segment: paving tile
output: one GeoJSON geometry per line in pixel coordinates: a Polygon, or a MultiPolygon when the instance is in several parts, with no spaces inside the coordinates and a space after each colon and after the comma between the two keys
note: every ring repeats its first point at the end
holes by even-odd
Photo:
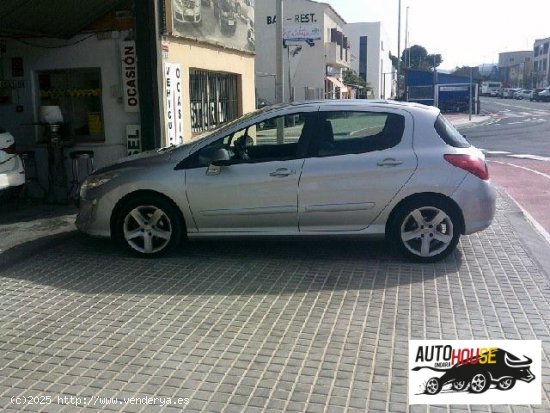
{"type": "MultiPolygon", "coordinates": [[[[533,338],[543,340],[543,366],[550,364],[550,320],[547,316],[550,302],[549,282],[512,230],[507,214],[508,206],[501,198],[493,226],[481,233],[463,237],[456,253],[433,265],[409,263],[388,251],[385,244],[358,240],[298,240],[195,242],[161,260],[136,260],[111,247],[110,243],[77,236],[0,270],[0,411],[18,411],[9,398],[29,390],[56,395],[98,395],[102,397],[180,397],[190,399],[184,411],[370,411],[428,412],[425,406],[407,406],[407,339],[533,338]]],[[[542,405],[529,407],[433,406],[428,411],[550,412],[548,378],[550,374],[545,366],[542,405]]],[[[107,405],[86,410],[148,411],[148,407],[107,405]]],[[[46,406],[42,411],[58,411],[59,406],[46,406]]],[[[182,411],[180,406],[169,405],[166,410],[182,411]]]]}

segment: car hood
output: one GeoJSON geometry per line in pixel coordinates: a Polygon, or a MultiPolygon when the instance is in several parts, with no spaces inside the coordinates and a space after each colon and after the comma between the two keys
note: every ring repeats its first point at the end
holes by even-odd
{"type": "Polygon", "coordinates": [[[115,162],[115,163],[99,169],[94,172],[94,175],[129,168],[148,168],[160,165],[165,165],[171,163],[177,164],[186,157],[188,156],[191,150],[196,145],[196,141],[188,144],[163,148],[147,151],[121,158],[115,162]]]}

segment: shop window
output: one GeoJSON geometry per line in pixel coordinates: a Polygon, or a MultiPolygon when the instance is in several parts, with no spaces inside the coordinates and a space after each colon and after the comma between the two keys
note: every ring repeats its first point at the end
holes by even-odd
{"type": "Polygon", "coordinates": [[[70,69],[38,72],[39,98],[39,106],[60,106],[63,117],[62,135],[66,139],[71,139],[77,142],[104,141],[103,124],[101,78],[101,72],[99,68],[91,68],[89,69],[70,69]]]}
{"type": "Polygon", "coordinates": [[[238,85],[239,75],[233,74],[190,69],[190,92],[191,120],[192,132],[195,134],[214,129],[232,120],[236,119],[239,115],[239,102],[238,85]]]}

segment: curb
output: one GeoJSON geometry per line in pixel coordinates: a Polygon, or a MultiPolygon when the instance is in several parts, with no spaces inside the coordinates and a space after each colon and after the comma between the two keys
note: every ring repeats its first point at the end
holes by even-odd
{"type": "Polygon", "coordinates": [[[547,277],[549,287],[550,289],[550,235],[534,218],[531,214],[527,211],[509,194],[502,188],[502,187],[498,187],[498,193],[513,207],[508,211],[507,218],[515,231],[516,231],[528,254],[538,265],[541,270],[547,277]]]}

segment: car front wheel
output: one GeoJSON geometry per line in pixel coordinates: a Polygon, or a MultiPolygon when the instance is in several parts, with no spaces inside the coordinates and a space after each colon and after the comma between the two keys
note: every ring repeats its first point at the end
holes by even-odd
{"type": "Polygon", "coordinates": [[[425,197],[414,199],[402,205],[397,212],[391,225],[391,239],[404,256],[422,262],[435,262],[447,256],[455,249],[460,237],[460,221],[457,213],[450,203],[438,198],[430,199],[425,197]]]}
{"type": "Polygon", "coordinates": [[[176,208],[168,201],[160,197],[147,195],[131,198],[122,208],[116,222],[116,232],[117,240],[132,254],[143,257],[157,257],[167,252],[181,241],[182,225],[180,216],[176,208]]]}

